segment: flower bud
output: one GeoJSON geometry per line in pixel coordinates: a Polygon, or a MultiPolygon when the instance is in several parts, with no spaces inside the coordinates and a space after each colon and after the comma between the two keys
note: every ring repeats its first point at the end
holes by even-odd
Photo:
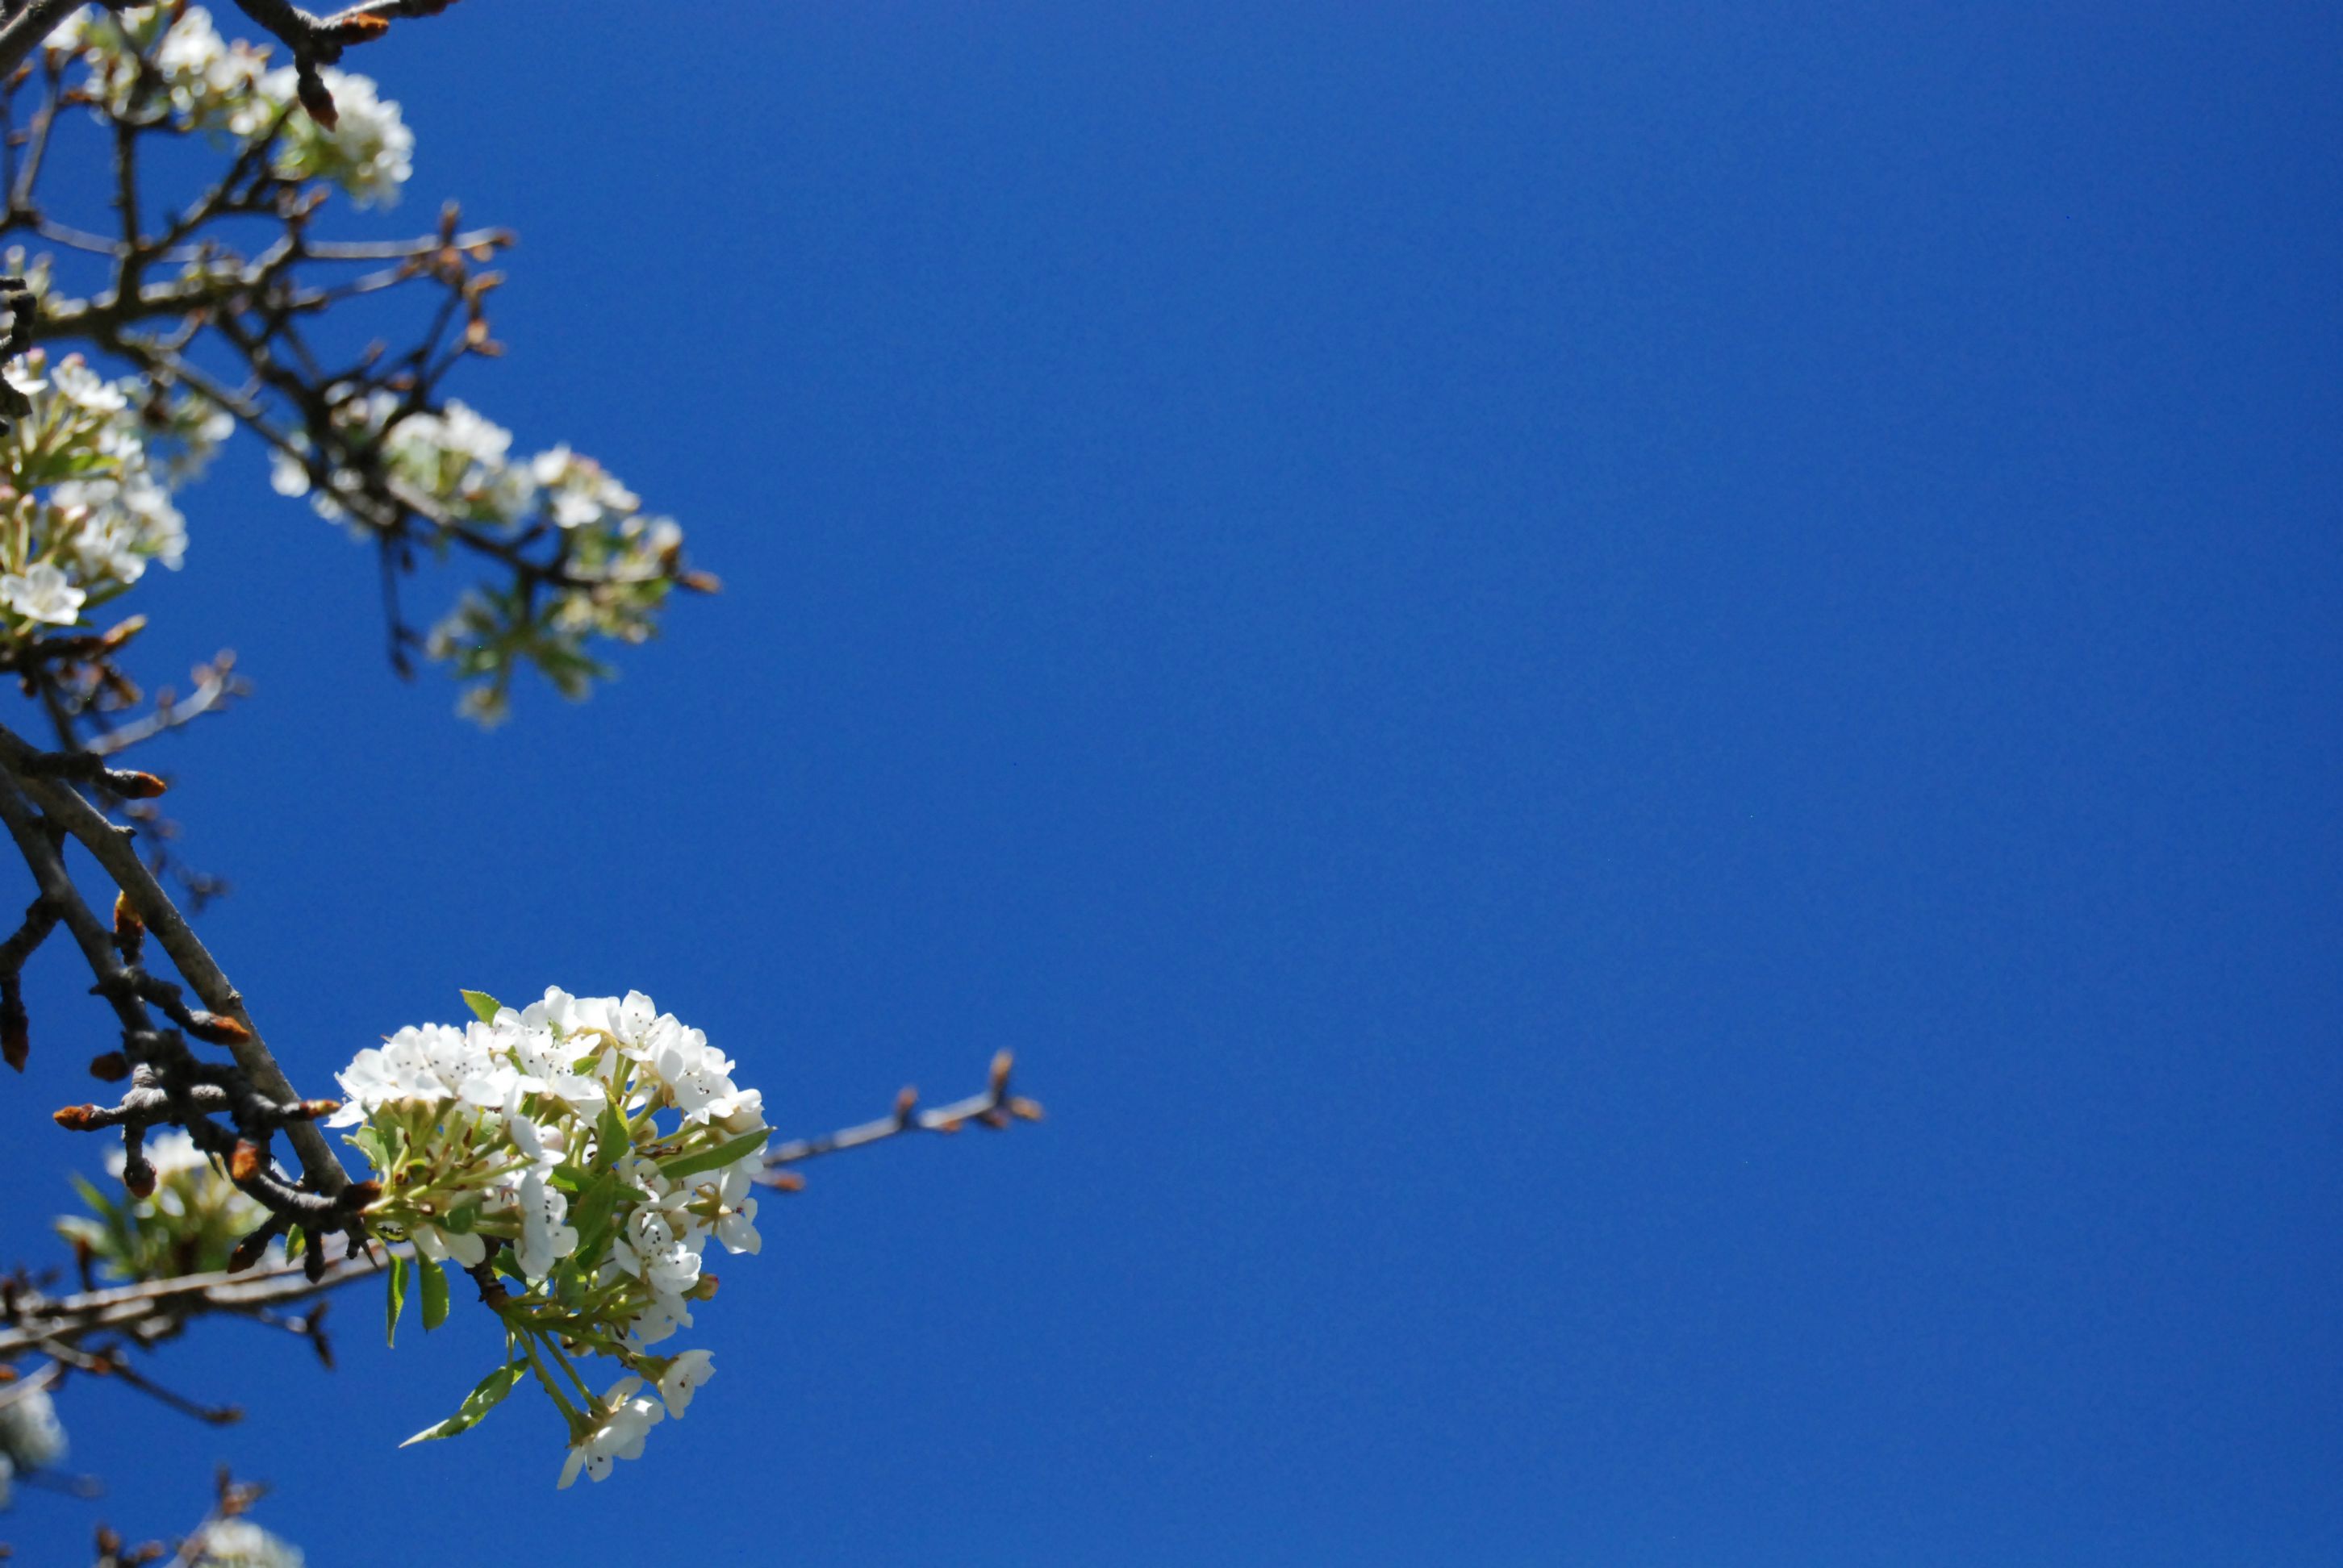
{"type": "Polygon", "coordinates": [[[338,113],[330,91],[315,71],[305,67],[297,77],[297,93],[299,103],[316,123],[328,130],[337,126],[338,113]]]}
{"type": "Polygon", "coordinates": [[[104,1112],[95,1103],[63,1107],[53,1113],[55,1121],[68,1131],[92,1131],[100,1126],[104,1112]]]}
{"type": "Polygon", "coordinates": [[[266,1225],[240,1239],[226,1264],[228,1272],[239,1272],[253,1266],[264,1254],[269,1242],[277,1233],[274,1225],[266,1225]]]}
{"type": "Polygon", "coordinates": [[[126,963],[136,964],[145,931],[145,925],[126,895],[117,893],[113,913],[113,941],[126,963]]]}
{"type": "Polygon", "coordinates": [[[232,1152],[229,1162],[229,1172],[232,1179],[240,1184],[249,1182],[256,1177],[262,1169],[263,1151],[259,1144],[248,1139],[239,1139],[232,1152]]]}
{"type": "Polygon", "coordinates": [[[226,1045],[246,1043],[253,1038],[250,1030],[238,1020],[226,1015],[205,1012],[192,1013],[189,1031],[198,1039],[210,1043],[226,1045]]]}
{"type": "Polygon", "coordinates": [[[115,793],[129,799],[146,799],[159,797],[167,791],[168,787],[166,781],[154,774],[134,769],[108,769],[106,775],[106,786],[115,793]]]}
{"type": "Polygon", "coordinates": [[[135,1198],[145,1199],[153,1196],[157,1181],[157,1173],[154,1166],[140,1157],[134,1161],[126,1161],[122,1177],[125,1187],[135,1198]]]}
{"type": "Polygon", "coordinates": [[[102,1053],[93,1058],[89,1065],[89,1071],[93,1077],[102,1081],[112,1082],[119,1081],[128,1077],[131,1070],[126,1056],[119,1050],[102,1053]]]}

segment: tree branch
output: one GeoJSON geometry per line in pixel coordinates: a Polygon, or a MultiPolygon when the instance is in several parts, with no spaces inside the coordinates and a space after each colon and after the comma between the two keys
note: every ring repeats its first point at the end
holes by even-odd
{"type": "Polygon", "coordinates": [[[858,1148],[910,1132],[956,1133],[970,1122],[1003,1131],[1013,1120],[1040,1121],[1044,1113],[1039,1102],[1008,1093],[1013,1054],[1004,1049],[994,1056],[986,1091],[930,1111],[918,1111],[916,1091],[907,1086],[900,1094],[890,1115],[812,1138],[789,1141],[768,1151],[762,1184],[794,1191],[802,1181],[783,1172],[783,1168],[823,1155],[858,1148]]]}
{"type": "MultiPolygon", "coordinates": [[[[0,726],[0,766],[48,820],[80,842],[123,893],[136,914],[209,1010],[236,1020],[242,1038],[225,1041],[252,1090],[270,1101],[287,1105],[301,1100],[259,1035],[239,994],[135,849],[130,830],[111,823],[67,782],[43,777],[45,753],[0,726]]],[[[106,928],[97,923],[58,863],[52,868],[39,862],[36,845],[12,817],[7,825],[48,898],[55,904],[101,981],[121,967],[106,928]]],[[[298,1121],[284,1128],[309,1182],[328,1197],[342,1191],[349,1177],[316,1126],[298,1121]]],[[[113,995],[126,1029],[150,1028],[134,995],[117,989],[113,995]]],[[[0,790],[0,801],[16,800],[15,790],[0,790]]]]}
{"type": "Polygon", "coordinates": [[[81,0],[34,0],[13,19],[0,28],[0,78],[13,72],[53,30],[81,4],[81,0]]]}
{"type": "MultiPolygon", "coordinates": [[[[143,1282],[55,1298],[19,1288],[0,1294],[0,1362],[56,1343],[73,1344],[95,1333],[116,1332],[143,1345],[170,1338],[193,1319],[221,1314],[268,1322],[273,1307],[298,1302],[378,1272],[381,1265],[369,1255],[354,1255],[333,1262],[318,1279],[309,1279],[297,1261],[257,1271],[209,1273],[143,1282]]],[[[1014,1120],[1038,1121],[1043,1113],[1037,1102],[1009,1093],[1010,1052],[997,1054],[984,1091],[921,1113],[907,1088],[891,1116],[815,1137],[791,1140],[774,1148],[767,1156],[767,1185],[792,1188],[799,1183],[780,1168],[826,1154],[863,1147],[908,1132],[950,1133],[970,1121],[1000,1130],[1014,1120]]]]}

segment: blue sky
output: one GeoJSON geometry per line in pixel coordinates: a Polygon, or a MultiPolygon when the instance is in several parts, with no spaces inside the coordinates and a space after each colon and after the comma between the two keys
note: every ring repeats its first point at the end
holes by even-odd
{"type": "MultiPolygon", "coordinates": [[[[455,989],[647,990],[722,1044],[791,1131],[874,1115],[901,1082],[957,1094],[1007,1045],[1048,1123],[817,1164],[702,1317],[719,1379],[612,1482],[557,1496],[558,1425],[518,1401],[463,1442],[396,1453],[486,1366],[479,1324],[383,1352],[371,1292],[345,1299],[338,1375],[256,1329],[205,1328],[166,1368],[253,1419],[217,1433],[83,1383],[65,1410],[116,1524],[163,1534],[193,1521],[216,1459],[277,1484],[265,1518],[336,1565],[498,1549],[818,1563],[2319,1563],[2343,1559],[2339,745],[2343,19],[2327,6],[824,5],[646,9],[472,3],[365,53],[421,144],[400,227],[427,226],[442,193],[522,236],[497,319],[511,354],[458,389],[534,447],[570,438],[679,518],[724,582],[583,709],[532,689],[500,732],[460,727],[447,683],[384,670],[369,561],[235,456],[191,502],[188,568],[152,595],[156,668],[235,645],[256,697],[161,749],[192,857],[238,884],[203,928],[303,1086],[398,1024],[455,1015],[455,989]]],[[[83,1146],[39,1131],[9,1140],[22,1253],[83,1146]]],[[[5,1529],[35,1561],[87,1539],[89,1505],[29,1496],[5,1529]]],[[[25,1114],[87,1094],[57,1043],[13,1092],[25,1114]]],[[[48,1040],[103,1020],[45,954],[48,1040]]]]}

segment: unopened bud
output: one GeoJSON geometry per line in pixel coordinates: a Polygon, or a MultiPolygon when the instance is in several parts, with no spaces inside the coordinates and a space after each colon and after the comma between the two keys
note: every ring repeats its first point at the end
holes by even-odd
{"type": "Polygon", "coordinates": [[[325,128],[331,129],[337,126],[338,115],[332,95],[322,80],[313,70],[304,69],[297,78],[297,94],[302,106],[315,122],[325,128]]]}
{"type": "Polygon", "coordinates": [[[117,947],[127,952],[135,951],[144,934],[144,923],[126,895],[117,893],[113,913],[114,940],[117,947]]]}
{"type": "Polygon", "coordinates": [[[229,1162],[229,1172],[233,1180],[241,1184],[251,1181],[258,1175],[262,1168],[263,1151],[259,1144],[248,1139],[239,1139],[233,1150],[229,1162]]]}
{"type": "Polygon", "coordinates": [[[126,1189],[135,1197],[141,1199],[151,1197],[156,1188],[157,1173],[154,1166],[142,1158],[132,1161],[126,1161],[122,1178],[126,1189]]]}
{"type": "Polygon", "coordinates": [[[1007,1103],[1011,1114],[1021,1120],[1038,1122],[1044,1119],[1043,1109],[1038,1102],[1025,1097],[1011,1097],[1007,1103]]]}
{"type": "Polygon", "coordinates": [[[1004,1049],[995,1054],[990,1068],[990,1081],[991,1091],[998,1096],[1006,1087],[1013,1063],[1013,1054],[1011,1050],[1004,1049]]]}
{"type": "Polygon", "coordinates": [[[300,1119],[315,1121],[330,1115],[341,1109],[341,1102],[334,1100],[316,1099],[300,1101],[297,1109],[300,1119]]]}
{"type": "Polygon", "coordinates": [[[688,591],[704,595],[713,595],[721,591],[721,580],[716,574],[699,569],[688,569],[676,576],[675,580],[677,586],[688,591]]]}
{"type": "Polygon", "coordinates": [[[777,1170],[765,1172],[759,1179],[762,1184],[773,1190],[792,1192],[803,1191],[806,1184],[804,1176],[795,1172],[777,1170]]]}
{"type": "Polygon", "coordinates": [[[115,793],[129,799],[146,799],[159,797],[167,791],[168,787],[166,781],[154,774],[134,769],[108,769],[106,775],[106,786],[115,793]]]}
{"type": "Polygon", "coordinates": [[[192,1015],[190,1031],[198,1039],[213,1044],[232,1045],[248,1042],[252,1038],[250,1030],[238,1020],[226,1015],[198,1012],[192,1015]]]}
{"type": "Polygon", "coordinates": [[[348,44],[362,43],[379,36],[389,29],[389,21],[380,16],[358,12],[337,20],[329,30],[329,35],[337,43],[348,44]]]}
{"type": "Polygon", "coordinates": [[[229,1256],[226,1265],[227,1271],[239,1272],[253,1266],[264,1254],[269,1242],[277,1233],[273,1228],[265,1226],[240,1240],[229,1256]]]}
{"type": "Polygon", "coordinates": [[[108,1051],[94,1057],[89,1065],[90,1075],[102,1081],[116,1082],[128,1077],[131,1070],[126,1055],[120,1051],[108,1051]]]}
{"type": "Polygon", "coordinates": [[[689,1294],[691,1300],[705,1302],[714,1299],[719,1288],[719,1279],[715,1273],[702,1273],[689,1294]]]}
{"type": "Polygon", "coordinates": [[[362,1211],[379,1200],[382,1195],[382,1185],[375,1180],[367,1180],[349,1183],[341,1190],[336,1200],[337,1206],[347,1211],[362,1211]]]}
{"type": "Polygon", "coordinates": [[[94,1104],[62,1107],[54,1113],[54,1120],[61,1126],[70,1131],[92,1131],[101,1125],[102,1110],[94,1104]]]}

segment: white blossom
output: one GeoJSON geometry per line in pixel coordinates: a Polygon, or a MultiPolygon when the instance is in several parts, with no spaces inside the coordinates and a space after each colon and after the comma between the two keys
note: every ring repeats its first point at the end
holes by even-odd
{"type": "Polygon", "coordinates": [[[679,1420],[685,1415],[695,1392],[712,1379],[714,1374],[710,1352],[703,1349],[690,1349],[675,1356],[659,1380],[659,1390],[669,1415],[679,1420]]]}
{"type": "Polygon", "coordinates": [[[198,1554],[192,1559],[193,1568],[302,1568],[306,1558],[299,1549],[242,1516],[209,1522],[200,1532],[198,1554]]]}
{"type": "Polygon", "coordinates": [[[70,1445],[47,1389],[35,1383],[29,1386],[0,1388],[0,1449],[18,1471],[31,1471],[55,1466],[65,1457],[70,1445]]]}
{"type": "Polygon", "coordinates": [[[54,564],[44,562],[31,567],[24,573],[0,575],[0,602],[15,614],[35,621],[70,626],[76,622],[86,596],[84,590],[72,585],[64,571],[54,564]]]}
{"type": "Polygon", "coordinates": [[[601,1400],[602,1413],[600,1421],[570,1448],[557,1486],[565,1489],[573,1484],[581,1467],[597,1483],[607,1477],[616,1459],[639,1459],[648,1430],[665,1417],[660,1403],[639,1393],[643,1380],[630,1375],[613,1385],[601,1400]]]}

